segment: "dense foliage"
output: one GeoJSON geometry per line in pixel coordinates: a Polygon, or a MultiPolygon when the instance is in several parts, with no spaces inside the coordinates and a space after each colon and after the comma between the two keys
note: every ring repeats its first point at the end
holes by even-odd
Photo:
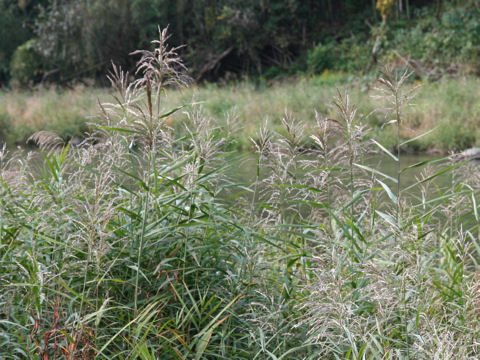
{"type": "Polygon", "coordinates": [[[38,14],[38,5],[46,4],[49,0],[39,1],[34,1],[0,0],[0,83],[5,84],[9,77],[10,69],[10,63],[13,54],[17,48],[25,42],[32,38],[33,34],[35,20],[38,14]]]}
{"type": "Polygon", "coordinates": [[[46,0],[42,1],[20,0],[0,0],[0,46],[0,82],[4,84],[10,79],[24,85],[34,82],[47,81],[64,83],[85,78],[100,79],[112,60],[128,69],[133,69],[135,60],[126,56],[129,52],[146,46],[156,30],[157,25],[164,27],[169,24],[175,35],[172,39],[174,45],[189,44],[182,52],[195,78],[213,80],[245,74],[272,76],[295,73],[299,71],[321,72],[325,69],[359,72],[368,71],[374,62],[387,59],[400,61],[404,58],[411,60],[420,74],[430,76],[446,69],[450,72],[468,67],[470,71],[478,71],[478,5],[470,0],[452,2],[441,0],[344,0],[340,1],[288,0],[241,1],[221,0],[117,0],[46,0]]]}
{"type": "Polygon", "coordinates": [[[117,66],[109,77],[115,91],[111,102],[101,103],[95,133],[76,148],[68,147],[53,132],[41,131],[31,138],[41,147],[41,159],[0,150],[0,358],[13,359],[245,359],[474,359],[479,357],[480,260],[478,196],[479,182],[478,167],[460,158],[425,161],[403,168],[401,132],[405,126],[403,114],[413,95],[412,88],[403,88],[410,74],[387,68],[381,76],[379,92],[396,135],[395,152],[376,142],[365,141],[366,124],[347,94],[338,92],[333,103],[336,120],[317,114],[315,131],[309,134],[318,147],[308,154],[304,146],[306,134],[303,124],[287,113],[282,120],[284,136],[262,127],[254,143],[256,150],[256,174],[251,184],[239,184],[228,178],[229,166],[222,151],[225,141],[198,107],[185,115],[183,136],[178,136],[170,126],[171,116],[182,108],[164,108],[165,84],[189,85],[183,66],[174,49],[166,47],[164,30],[154,51],[141,51],[137,79],[132,82],[117,66]],[[396,163],[395,175],[368,166],[364,159],[373,148],[396,163]],[[404,185],[412,169],[423,168],[422,176],[404,185]],[[448,176],[447,187],[434,183],[440,176],[448,176]]]}

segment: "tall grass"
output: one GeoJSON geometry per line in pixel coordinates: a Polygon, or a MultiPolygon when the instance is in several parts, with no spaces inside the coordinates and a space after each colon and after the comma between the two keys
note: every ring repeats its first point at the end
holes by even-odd
{"type": "Polygon", "coordinates": [[[16,359],[294,359],[436,359],[447,358],[474,359],[478,357],[479,262],[478,167],[469,163],[452,163],[448,158],[422,162],[406,168],[400,167],[404,106],[409,100],[404,76],[396,77],[396,71],[385,73],[382,81],[391,104],[379,101],[395,129],[395,154],[381,141],[369,141],[367,115],[357,110],[348,94],[338,92],[330,111],[317,106],[315,126],[309,127],[288,110],[280,120],[279,132],[265,126],[252,140],[257,152],[256,175],[253,184],[237,184],[231,181],[232,162],[226,152],[232,141],[221,136],[226,133],[201,107],[172,106],[171,87],[189,85],[182,61],[167,44],[167,30],[161,30],[153,51],[141,51],[136,81],[115,66],[109,77],[114,91],[111,101],[102,103],[89,137],[77,148],[67,147],[57,135],[43,131],[31,138],[42,148],[40,154],[0,153],[0,357],[16,359]],[[368,165],[367,154],[374,149],[398,162],[396,177],[368,165]],[[401,184],[412,168],[423,168],[422,176],[406,187],[401,184]],[[251,192],[250,198],[230,200],[224,195],[230,192],[251,192]],[[451,185],[443,189],[434,180],[451,174],[451,185]],[[180,132],[170,120],[185,111],[180,132]],[[418,188],[417,195],[405,196],[410,190],[418,188]],[[305,145],[314,142],[313,151],[305,145]]]}

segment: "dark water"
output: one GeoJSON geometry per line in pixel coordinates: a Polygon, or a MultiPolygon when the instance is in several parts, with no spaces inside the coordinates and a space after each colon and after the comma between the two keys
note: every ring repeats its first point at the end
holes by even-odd
{"type": "MultiPolygon", "coordinates": [[[[400,169],[404,169],[413,165],[428,161],[432,163],[421,166],[411,168],[402,172],[400,177],[401,189],[405,189],[411,186],[423,177],[430,176],[451,165],[448,160],[428,155],[402,155],[400,158],[400,169]]],[[[251,183],[255,180],[256,176],[257,155],[250,153],[245,153],[234,157],[233,164],[230,170],[233,179],[239,182],[247,184],[251,183]]],[[[358,162],[358,164],[371,168],[396,179],[397,177],[398,163],[388,156],[372,155],[358,162]]],[[[451,174],[448,172],[435,178],[435,184],[440,187],[450,186],[452,181],[451,174]]],[[[394,182],[376,173],[376,177],[390,186],[394,187],[394,182]]],[[[262,170],[261,175],[266,176],[266,171],[262,170]]],[[[364,171],[368,174],[368,169],[364,171]]],[[[304,158],[308,159],[308,155],[304,158]]],[[[410,190],[414,191],[414,187],[410,190]]]]}
{"type": "MultiPolygon", "coordinates": [[[[400,175],[400,185],[402,200],[407,206],[420,207],[425,210],[430,209],[438,204],[437,200],[442,201],[450,201],[445,197],[452,189],[453,184],[458,182],[462,177],[462,172],[469,167],[459,166],[443,173],[441,171],[455,165],[447,158],[441,158],[428,155],[402,155],[400,159],[400,169],[406,169],[400,175]],[[421,184],[415,184],[432,176],[431,181],[427,181],[421,184]],[[413,165],[425,163],[419,167],[413,165]]],[[[233,207],[239,198],[245,198],[249,201],[253,201],[253,192],[246,189],[256,180],[257,155],[250,153],[245,153],[235,157],[229,170],[230,174],[230,179],[237,183],[244,184],[246,188],[234,187],[220,195],[233,207]]],[[[374,155],[363,159],[360,165],[367,166],[395,179],[397,179],[398,163],[387,156],[374,155]]],[[[376,202],[376,210],[387,211],[395,203],[377,180],[372,186],[377,195],[376,202]]],[[[381,181],[390,188],[393,194],[397,196],[397,187],[394,181],[375,173],[375,178],[381,181]]],[[[263,167],[259,177],[264,177],[268,175],[268,171],[263,167]]],[[[470,224],[473,218],[471,215],[465,222],[470,224]]],[[[363,176],[370,177],[369,172],[365,171],[363,176]]],[[[259,190],[266,186],[261,184],[259,190]]]]}
{"type": "MultiPolygon", "coordinates": [[[[403,172],[400,179],[401,189],[405,190],[403,195],[416,197],[421,195],[420,186],[410,187],[416,182],[423,177],[430,176],[451,165],[447,159],[436,158],[428,155],[401,155],[400,170],[416,164],[427,161],[433,162],[424,166],[414,167],[403,172]]],[[[249,186],[256,180],[257,164],[257,155],[251,152],[244,152],[231,155],[228,159],[230,166],[227,171],[228,178],[235,183],[242,185],[249,186]]],[[[367,166],[395,179],[397,178],[398,163],[388,156],[378,155],[369,155],[357,163],[363,166],[367,166]]],[[[27,153],[30,153],[30,169],[40,176],[44,165],[44,159],[39,151],[23,151],[21,157],[27,158],[27,153]]],[[[434,183],[437,190],[451,186],[452,182],[452,171],[434,178],[434,183]]],[[[374,174],[377,178],[389,186],[395,193],[396,187],[394,182],[379,174],[374,174]]],[[[261,165],[260,178],[265,178],[268,174],[268,169],[261,165]]],[[[303,159],[312,159],[312,155],[306,155],[303,159]]],[[[366,169],[365,173],[366,175],[370,172],[366,169]]],[[[247,197],[249,192],[245,191],[247,197]]]]}

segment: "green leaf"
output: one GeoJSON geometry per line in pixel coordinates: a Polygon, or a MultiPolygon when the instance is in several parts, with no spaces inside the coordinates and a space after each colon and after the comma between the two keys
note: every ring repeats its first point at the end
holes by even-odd
{"type": "Polygon", "coordinates": [[[148,191],[149,189],[149,188],[145,182],[137,176],[134,174],[128,172],[116,166],[113,166],[114,169],[122,173],[123,174],[128,176],[136,180],[137,180],[138,184],[140,184],[144,189],[148,191]]]}
{"type": "MultiPolygon", "coordinates": [[[[153,315],[157,314],[156,308],[158,304],[158,302],[154,302],[154,303],[149,304],[140,314],[125,325],[106,342],[98,352],[96,355],[99,357],[100,355],[104,355],[103,352],[123,331],[133,324],[146,318],[146,317],[150,318],[153,315]]],[[[95,306],[92,303],[91,306],[95,306]]]]}
{"type": "Polygon", "coordinates": [[[158,119],[161,119],[169,116],[170,115],[171,115],[184,107],[186,106],[184,105],[177,107],[169,111],[168,112],[161,115],[159,115],[158,119]]]}
{"type": "Polygon", "coordinates": [[[390,215],[385,213],[378,210],[375,210],[376,213],[381,217],[388,223],[393,226],[393,227],[397,229],[398,228],[397,221],[390,215]]]}
{"type": "Polygon", "coordinates": [[[407,170],[414,168],[421,167],[430,164],[442,161],[446,159],[448,159],[448,157],[442,157],[444,158],[439,158],[426,160],[413,164],[404,168],[400,171],[402,173],[407,170]]]}
{"type": "Polygon", "coordinates": [[[305,189],[309,190],[313,192],[317,192],[319,193],[324,192],[324,190],[306,185],[298,184],[275,184],[272,186],[279,187],[288,188],[301,189],[305,189]]]}
{"type": "Polygon", "coordinates": [[[419,139],[423,137],[428,135],[437,129],[437,127],[436,127],[432,129],[415,137],[411,139],[409,139],[399,144],[401,145],[398,146],[402,146],[419,139]]]}
{"type": "Polygon", "coordinates": [[[457,163],[439,171],[433,175],[428,177],[413,184],[402,190],[402,191],[406,191],[416,186],[431,180],[443,174],[448,172],[457,167],[461,165],[461,163],[457,163]]]}
{"type": "Polygon", "coordinates": [[[49,169],[56,182],[59,182],[59,178],[58,175],[57,170],[51,161],[51,159],[46,154],[42,152],[42,154],[47,163],[49,169]]]}
{"type": "Polygon", "coordinates": [[[200,338],[197,344],[195,360],[199,360],[201,358],[209,342],[213,332],[216,327],[217,327],[227,319],[228,319],[230,315],[227,315],[221,319],[219,319],[225,311],[226,311],[243,295],[237,295],[234,299],[229,302],[209,323],[200,333],[195,336],[200,338]]]}
{"type": "Polygon", "coordinates": [[[227,315],[212,325],[202,336],[199,341],[197,346],[195,359],[198,360],[201,358],[211,338],[213,332],[216,327],[217,327],[227,319],[231,316],[227,315]]]}
{"type": "Polygon", "coordinates": [[[85,297],[81,294],[76,291],[66,284],[63,280],[59,279],[54,279],[55,282],[64,288],[69,292],[74,295],[78,298],[85,302],[89,305],[93,307],[95,307],[96,306],[85,297]]]}
{"type": "Polygon", "coordinates": [[[366,170],[370,172],[384,177],[390,180],[395,183],[398,183],[397,179],[394,178],[377,170],[367,166],[354,163],[353,165],[354,165],[362,169],[366,170]]]}
{"type": "Polygon", "coordinates": [[[359,200],[362,196],[364,194],[370,191],[368,190],[363,190],[354,194],[353,198],[345,205],[338,211],[343,211],[348,208],[359,200]]]}
{"type": "Polygon", "coordinates": [[[394,160],[397,162],[399,161],[397,157],[393,154],[386,148],[381,144],[375,140],[373,138],[372,140],[374,144],[375,144],[384,152],[394,160]]]}
{"type": "Polygon", "coordinates": [[[390,187],[381,181],[377,179],[377,182],[380,183],[380,184],[386,192],[388,196],[392,201],[395,205],[398,201],[398,199],[397,197],[394,193],[390,188],[390,187]]]}

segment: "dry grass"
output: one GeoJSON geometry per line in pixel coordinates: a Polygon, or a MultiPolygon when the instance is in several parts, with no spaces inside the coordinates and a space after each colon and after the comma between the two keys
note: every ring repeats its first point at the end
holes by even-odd
{"type": "MultiPolygon", "coordinates": [[[[249,138],[256,136],[257,129],[267,120],[272,131],[283,131],[281,120],[286,110],[305,124],[307,131],[313,131],[315,124],[315,110],[323,116],[332,118],[335,112],[330,100],[335,96],[337,87],[348,91],[353,102],[357,104],[359,115],[365,117],[365,122],[373,131],[373,136],[381,140],[388,148],[393,146],[396,135],[383,129],[383,125],[390,120],[385,112],[376,110],[384,105],[370,96],[376,92],[369,80],[355,82],[341,77],[332,82],[326,76],[307,79],[299,79],[284,83],[278,83],[268,87],[247,82],[218,86],[210,84],[181,90],[167,89],[162,103],[167,108],[182,104],[201,103],[205,114],[212,119],[219,130],[227,133],[231,124],[227,124],[227,119],[236,117],[236,127],[240,129],[231,146],[241,149],[251,149],[249,138]]],[[[409,145],[405,150],[416,152],[446,153],[452,150],[462,150],[479,144],[479,135],[480,108],[475,100],[480,94],[480,82],[474,78],[444,79],[434,83],[413,83],[406,86],[422,85],[413,107],[405,108],[404,123],[400,136],[405,139],[410,139],[435,128],[432,134],[409,145]]],[[[90,121],[89,117],[96,112],[97,98],[103,101],[108,97],[108,90],[78,87],[72,90],[38,89],[32,92],[9,92],[0,94],[0,120],[9,124],[8,139],[10,144],[16,143],[21,144],[37,130],[54,130],[65,139],[82,135],[90,121]]],[[[182,131],[185,118],[180,112],[167,120],[177,131],[182,131]]]]}

